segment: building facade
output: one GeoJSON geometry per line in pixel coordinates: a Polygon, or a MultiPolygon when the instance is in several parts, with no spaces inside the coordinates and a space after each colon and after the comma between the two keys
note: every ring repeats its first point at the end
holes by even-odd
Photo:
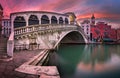
{"type": "Polygon", "coordinates": [[[11,26],[10,19],[2,19],[2,35],[5,37],[9,37],[11,32],[11,26]]]}
{"type": "Polygon", "coordinates": [[[91,27],[92,39],[97,42],[102,41],[115,41],[117,37],[116,30],[116,29],[111,28],[111,25],[106,24],[108,23],[102,22],[97,22],[96,25],[93,26],[92,24],[91,27]]]}
{"type": "Polygon", "coordinates": [[[84,20],[81,24],[81,26],[83,30],[87,36],[89,41],[90,41],[90,36],[91,30],[90,21],[88,20],[84,20]]]}

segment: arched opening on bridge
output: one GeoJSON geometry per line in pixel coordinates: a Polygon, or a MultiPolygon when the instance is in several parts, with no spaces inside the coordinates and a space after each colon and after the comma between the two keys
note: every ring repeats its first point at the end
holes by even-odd
{"type": "Polygon", "coordinates": [[[68,18],[65,18],[65,24],[68,24],[68,18]]]}
{"type": "Polygon", "coordinates": [[[63,24],[63,18],[61,16],[59,19],[59,24],[63,24]]]}
{"type": "Polygon", "coordinates": [[[43,15],[41,18],[41,24],[49,24],[49,19],[47,15],[43,15]]]}
{"type": "Polygon", "coordinates": [[[17,16],[14,21],[14,28],[26,26],[26,22],[23,16],[17,16]]]}
{"type": "Polygon", "coordinates": [[[60,43],[82,43],[80,44],[85,43],[85,41],[82,35],[80,35],[82,34],[77,31],[72,31],[74,32],[71,32],[65,35],[62,39],[60,43]]]}
{"type": "Polygon", "coordinates": [[[39,21],[36,15],[32,15],[29,17],[28,24],[31,25],[38,25],[39,23],[39,21]]]}
{"type": "Polygon", "coordinates": [[[51,24],[57,24],[57,22],[58,22],[56,17],[54,16],[52,16],[51,19],[51,24]]]}

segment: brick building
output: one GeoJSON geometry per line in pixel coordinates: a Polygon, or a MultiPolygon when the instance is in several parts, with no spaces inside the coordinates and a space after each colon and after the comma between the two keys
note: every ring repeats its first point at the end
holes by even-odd
{"type": "Polygon", "coordinates": [[[109,26],[107,23],[103,22],[99,22],[96,24],[97,30],[99,30],[100,33],[98,34],[101,39],[103,39],[103,41],[107,41],[105,40],[111,41],[115,41],[117,36],[116,35],[116,29],[112,29],[110,24],[109,26]]]}
{"type": "Polygon", "coordinates": [[[91,37],[92,41],[98,42],[103,41],[116,41],[117,37],[116,29],[112,29],[110,24],[109,26],[107,23],[103,22],[97,22],[95,25],[95,19],[94,15],[92,15],[91,20],[91,37]]]}

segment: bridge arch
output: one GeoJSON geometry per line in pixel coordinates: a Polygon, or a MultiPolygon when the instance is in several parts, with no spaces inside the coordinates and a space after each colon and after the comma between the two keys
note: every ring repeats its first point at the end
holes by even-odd
{"type": "Polygon", "coordinates": [[[76,30],[73,30],[69,31],[65,33],[62,34],[60,38],[55,45],[54,47],[55,49],[57,45],[61,43],[83,43],[87,43],[87,39],[86,38],[82,33],[76,30]],[[66,41],[67,41],[68,42],[66,42],[66,41]]]}

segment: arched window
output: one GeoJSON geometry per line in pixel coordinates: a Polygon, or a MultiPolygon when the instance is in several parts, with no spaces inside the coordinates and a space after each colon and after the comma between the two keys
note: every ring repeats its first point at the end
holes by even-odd
{"type": "Polygon", "coordinates": [[[17,16],[14,21],[14,28],[26,26],[26,22],[24,18],[25,17],[19,16],[17,16]]]}
{"type": "Polygon", "coordinates": [[[52,16],[51,19],[51,24],[57,24],[57,18],[54,16],[52,16]]]}
{"type": "Polygon", "coordinates": [[[61,16],[59,19],[59,24],[63,24],[63,18],[61,16]]]}
{"type": "Polygon", "coordinates": [[[65,18],[65,24],[68,24],[68,20],[69,19],[65,18]]]}
{"type": "Polygon", "coordinates": [[[32,15],[29,17],[28,24],[31,25],[38,25],[39,23],[39,21],[37,17],[38,16],[32,15]]]}
{"type": "Polygon", "coordinates": [[[41,24],[49,24],[49,19],[47,15],[43,15],[41,18],[41,24]]]}

